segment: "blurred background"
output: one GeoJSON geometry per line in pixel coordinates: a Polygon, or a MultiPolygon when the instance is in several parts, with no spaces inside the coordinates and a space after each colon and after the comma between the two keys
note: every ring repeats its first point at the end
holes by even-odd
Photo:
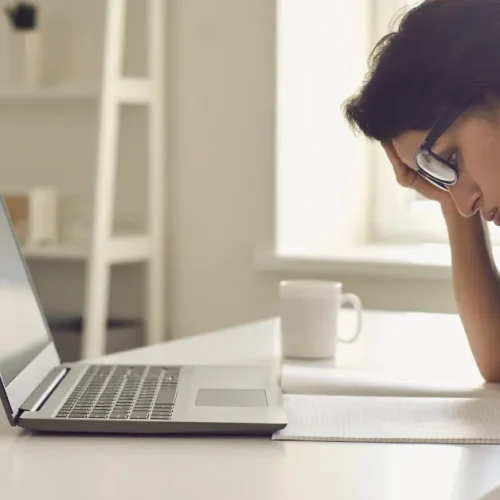
{"type": "Polygon", "coordinates": [[[37,0],[37,24],[26,30],[15,25],[20,2],[5,1],[0,27],[0,124],[1,144],[0,181],[45,313],[66,359],[99,354],[104,348],[96,339],[81,351],[82,329],[90,314],[107,328],[107,352],[161,340],[184,337],[276,315],[278,311],[278,282],[290,278],[322,278],[343,281],[345,289],[361,296],[365,308],[454,312],[446,231],[436,206],[399,187],[380,148],[351,133],[341,114],[341,104],[362,83],[371,47],[389,28],[391,20],[410,4],[400,0],[164,0],[161,50],[150,44],[149,2],[142,0],[37,0]],[[162,309],[150,323],[161,330],[145,336],[145,323],[154,291],[162,309]],[[107,252],[106,221],[112,217],[114,258],[99,258],[107,252]],[[161,237],[145,238],[152,227],[162,225],[161,237]],[[116,157],[117,174],[114,179],[106,166],[116,157]],[[108,75],[117,64],[126,81],[108,75]],[[161,273],[147,288],[148,269],[161,273]],[[125,15],[124,36],[118,35],[121,15],[125,15]],[[162,203],[150,203],[153,196],[161,197],[162,203]]]}

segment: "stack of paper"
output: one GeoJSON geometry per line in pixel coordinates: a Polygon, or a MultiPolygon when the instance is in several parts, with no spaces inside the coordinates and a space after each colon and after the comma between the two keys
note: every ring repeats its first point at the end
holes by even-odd
{"type": "Polygon", "coordinates": [[[496,384],[485,384],[478,375],[477,379],[472,377],[460,379],[441,378],[437,375],[432,377],[426,376],[405,377],[379,373],[310,365],[302,365],[298,363],[287,363],[282,366],[281,373],[281,386],[284,394],[346,395],[374,396],[420,397],[500,397],[500,386],[496,384]]]}
{"type": "Polygon", "coordinates": [[[346,396],[284,395],[284,398],[288,421],[287,427],[273,435],[274,440],[344,441],[429,443],[500,444],[500,398],[467,398],[346,396]]]}

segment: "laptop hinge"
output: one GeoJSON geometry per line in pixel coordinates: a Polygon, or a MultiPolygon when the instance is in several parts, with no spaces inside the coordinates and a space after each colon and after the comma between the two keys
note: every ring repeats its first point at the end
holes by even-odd
{"type": "Polygon", "coordinates": [[[49,397],[66,375],[69,369],[65,367],[60,366],[51,370],[45,378],[29,396],[20,407],[20,410],[25,411],[38,411],[44,403],[49,397]]]}

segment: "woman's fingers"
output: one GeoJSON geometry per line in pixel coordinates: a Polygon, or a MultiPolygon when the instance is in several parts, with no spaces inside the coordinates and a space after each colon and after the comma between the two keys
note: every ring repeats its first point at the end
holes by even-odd
{"type": "Polygon", "coordinates": [[[404,187],[412,187],[418,175],[417,172],[409,167],[400,160],[397,154],[393,145],[388,143],[384,143],[383,147],[393,167],[398,183],[404,187]]]}
{"type": "Polygon", "coordinates": [[[427,181],[417,173],[417,171],[411,168],[401,161],[392,143],[384,143],[382,145],[393,167],[396,177],[397,182],[403,187],[413,189],[425,198],[432,200],[441,201],[448,198],[449,194],[441,190],[427,181]]]}

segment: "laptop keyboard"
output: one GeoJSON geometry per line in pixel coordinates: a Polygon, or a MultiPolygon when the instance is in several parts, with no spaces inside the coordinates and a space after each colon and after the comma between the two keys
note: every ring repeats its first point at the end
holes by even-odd
{"type": "Polygon", "coordinates": [[[130,420],[171,420],[179,381],[180,367],[120,366],[92,365],[88,369],[74,390],[57,413],[58,418],[130,420]]]}

